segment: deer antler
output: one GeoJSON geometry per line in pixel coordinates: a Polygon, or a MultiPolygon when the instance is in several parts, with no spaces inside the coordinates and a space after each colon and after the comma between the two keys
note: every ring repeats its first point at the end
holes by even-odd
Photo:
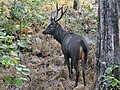
{"type": "Polygon", "coordinates": [[[63,4],[59,9],[58,7],[58,3],[56,3],[56,8],[57,10],[51,12],[51,20],[55,19],[53,20],[58,21],[59,21],[65,13],[67,11],[67,7],[63,13],[63,8],[65,4],[63,4]],[[58,14],[61,9],[61,15],[59,19],[57,19],[58,15],[58,14]],[[56,16],[54,17],[52,17],[53,12],[54,13],[56,13],[56,16]],[[58,20],[55,20],[56,19],[58,20]]]}
{"type": "MultiPolygon", "coordinates": [[[[68,7],[66,8],[64,12],[63,11],[63,6],[66,4],[62,5],[61,9],[60,7],[61,11],[61,16],[55,21],[59,21],[63,16],[66,12],[68,7]]],[[[58,17],[58,13],[57,11],[57,15],[58,17]]]]}
{"type": "Polygon", "coordinates": [[[56,8],[57,10],[51,12],[51,20],[52,19],[56,19],[58,16],[59,11],[63,8],[63,6],[59,8],[58,7],[58,3],[56,3],[56,8]],[[54,13],[56,13],[56,16],[54,17],[52,17],[53,12],[54,13]]]}

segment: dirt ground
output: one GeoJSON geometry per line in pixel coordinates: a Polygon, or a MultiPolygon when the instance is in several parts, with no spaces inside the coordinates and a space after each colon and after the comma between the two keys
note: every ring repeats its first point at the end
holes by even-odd
{"type": "Polygon", "coordinates": [[[89,56],[87,64],[86,73],[86,81],[87,85],[85,88],[83,84],[83,79],[81,74],[82,72],[81,65],[81,61],[79,61],[79,68],[80,74],[78,87],[74,88],[75,80],[75,71],[71,80],[68,76],[68,70],[66,65],[64,65],[64,57],[60,48],[60,46],[58,42],[49,36],[42,36],[42,34],[40,33],[36,36],[38,36],[44,40],[46,40],[47,41],[40,42],[36,42],[36,47],[34,50],[36,51],[33,51],[34,53],[29,60],[26,60],[26,64],[29,68],[31,71],[31,76],[30,74],[31,81],[25,84],[25,86],[23,90],[92,90],[92,89],[94,86],[96,77],[95,68],[94,54],[95,50],[95,43],[94,39],[90,39],[94,37],[87,36],[89,37],[86,37],[87,42],[88,40],[89,46],[89,56]]]}
{"type": "MultiPolygon", "coordinates": [[[[30,69],[31,73],[29,77],[30,77],[31,81],[26,82],[24,86],[21,90],[94,90],[92,89],[94,86],[96,77],[95,64],[94,57],[95,47],[94,38],[92,42],[92,39],[90,39],[94,37],[86,37],[86,39],[89,43],[89,56],[86,69],[86,81],[87,85],[88,86],[84,87],[83,82],[81,65],[81,61],[79,61],[79,69],[80,73],[78,86],[75,88],[74,89],[75,79],[75,70],[71,80],[68,76],[68,70],[66,65],[64,65],[64,57],[60,48],[60,47],[59,43],[50,36],[43,36],[40,31],[38,34],[34,35],[34,39],[35,38],[37,37],[42,38],[40,39],[44,41],[39,41],[33,40],[32,51],[33,52],[27,52],[21,57],[22,61],[21,62],[27,66],[30,69]]],[[[0,87],[1,87],[0,90],[6,90],[2,84],[0,87]]],[[[17,90],[19,89],[15,89],[11,88],[13,89],[8,89],[11,90],[17,90]]],[[[1,84],[3,83],[1,82],[0,82],[1,84]]]]}

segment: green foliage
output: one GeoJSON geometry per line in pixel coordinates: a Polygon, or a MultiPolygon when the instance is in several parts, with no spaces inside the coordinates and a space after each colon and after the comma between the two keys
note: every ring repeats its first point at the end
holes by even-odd
{"type": "Polygon", "coordinates": [[[16,78],[18,77],[11,75],[13,76],[10,75],[5,77],[4,76],[5,83],[12,85],[16,85],[18,88],[22,88],[24,84],[24,80],[21,78],[16,78]]]}
{"type": "Polygon", "coordinates": [[[108,85],[106,86],[110,89],[108,90],[113,90],[114,89],[119,90],[120,88],[120,81],[114,77],[112,73],[114,69],[115,70],[118,66],[113,66],[115,67],[108,67],[105,71],[105,73],[108,75],[103,75],[102,77],[103,79],[102,80],[101,87],[104,87],[104,85],[108,85]]]}
{"type": "MultiPolygon", "coordinates": [[[[8,86],[11,85],[16,85],[16,87],[21,88],[23,87],[25,81],[28,79],[24,78],[24,76],[26,76],[30,74],[30,70],[25,66],[20,64],[19,59],[20,52],[19,47],[20,47],[24,48],[28,46],[28,42],[30,42],[30,35],[24,35],[23,31],[26,26],[30,26],[29,27],[32,25],[32,21],[31,20],[33,16],[29,16],[32,15],[36,15],[35,13],[31,14],[31,12],[29,13],[25,10],[26,5],[31,6],[26,2],[15,0],[13,1],[15,2],[9,2],[9,4],[8,5],[4,3],[0,3],[0,64],[2,64],[2,73],[4,77],[3,78],[5,82],[8,86]],[[10,10],[10,15],[9,17],[6,13],[5,6],[9,8],[10,10]],[[5,74],[6,68],[9,70],[9,73],[5,74]],[[24,36],[25,40],[21,40],[21,38],[24,36]]],[[[42,18],[41,20],[45,19],[42,16],[38,18],[42,18]]]]}
{"type": "Polygon", "coordinates": [[[21,88],[23,87],[25,81],[28,79],[24,78],[24,76],[26,76],[30,74],[30,70],[24,65],[21,65],[19,59],[21,53],[19,47],[26,48],[29,44],[30,40],[32,40],[32,36],[31,35],[27,35],[27,30],[31,30],[30,29],[34,24],[35,31],[36,29],[36,25],[43,25],[45,22],[44,12],[41,11],[39,7],[43,5],[44,0],[25,0],[27,1],[21,0],[15,0],[12,2],[8,2],[6,5],[4,2],[0,3],[0,62],[2,65],[2,69],[1,69],[3,73],[2,73],[4,77],[3,78],[5,82],[8,86],[11,85],[16,85],[16,87],[21,88]],[[9,74],[4,73],[5,70],[6,72],[6,67],[9,71],[9,74]],[[6,10],[5,7],[9,9],[9,11],[6,10]],[[24,38],[23,40],[21,39],[24,38]]]}
{"type": "MultiPolygon", "coordinates": [[[[31,47],[29,42],[31,42],[32,38],[32,36],[27,34],[27,27],[29,32],[30,29],[32,29],[34,33],[34,31],[39,31],[38,26],[40,29],[43,25],[43,27],[49,22],[46,22],[46,20],[49,16],[49,15],[48,11],[42,11],[41,7],[42,8],[45,4],[49,5],[47,4],[52,5],[50,4],[56,1],[54,0],[15,0],[12,2],[10,2],[6,4],[4,3],[0,3],[0,64],[2,64],[2,75],[4,76],[3,79],[7,85],[7,86],[12,85],[14,85],[19,88],[22,88],[24,84],[27,79],[25,78],[24,77],[30,74],[30,70],[24,65],[21,65],[21,62],[19,61],[21,52],[20,49],[21,48],[27,48],[28,46],[31,47]],[[9,9],[9,15],[7,15],[7,11],[6,11],[5,7],[9,9]],[[4,73],[4,71],[7,71],[7,69],[9,73],[4,73]]],[[[89,5],[82,5],[79,10],[78,13],[78,17],[73,13],[75,12],[69,9],[67,24],[77,31],[82,30],[86,30],[90,29],[90,31],[95,31],[96,29],[96,24],[93,24],[97,22],[97,16],[95,16],[93,12],[95,7],[90,8],[92,7],[89,5]],[[90,20],[90,23],[88,23],[88,20],[90,20]],[[95,21],[91,21],[94,19],[95,19],[95,21]]],[[[37,38],[35,40],[41,42],[41,39],[37,38]]],[[[113,85],[117,85],[116,84],[114,79],[113,85]]],[[[112,71],[108,69],[107,72],[108,72],[112,71]]]]}
{"type": "Polygon", "coordinates": [[[66,23],[73,28],[76,32],[80,32],[80,30],[82,30],[86,32],[96,32],[97,28],[97,24],[98,20],[97,10],[95,5],[91,5],[93,4],[86,1],[83,1],[82,5],[81,3],[78,10],[79,11],[75,11],[70,8],[70,10],[68,12],[68,19],[66,23]]]}
{"type": "Polygon", "coordinates": [[[113,70],[112,67],[108,67],[106,70],[106,73],[110,74],[112,71],[113,70]]]}
{"type": "Polygon", "coordinates": [[[17,44],[21,47],[26,47],[27,46],[27,42],[25,41],[21,41],[19,39],[17,44]]]}
{"type": "MultiPolygon", "coordinates": [[[[17,73],[18,74],[17,72],[20,72],[19,74],[22,75],[29,75],[30,73],[29,69],[28,69],[24,66],[23,68],[23,65],[19,65],[19,61],[14,58],[14,57],[18,57],[19,56],[18,53],[20,53],[16,50],[18,50],[18,46],[25,47],[27,46],[26,42],[24,41],[13,42],[14,36],[10,36],[5,33],[1,33],[3,32],[1,30],[0,39],[1,42],[0,47],[1,50],[0,51],[1,52],[0,59],[0,63],[4,66],[8,68],[12,66],[14,68],[16,68],[16,74],[13,75],[9,74],[11,75],[7,75],[3,78],[7,84],[15,84],[18,88],[22,88],[22,87],[24,84],[24,80],[21,79],[21,77],[17,77],[17,73]],[[19,70],[18,67],[21,67],[19,70]],[[10,54],[12,55],[9,55],[10,54]],[[21,68],[21,71],[20,70],[21,68]]],[[[4,67],[3,68],[4,70],[4,67]]]]}
{"type": "Polygon", "coordinates": [[[115,78],[112,76],[107,76],[106,79],[109,80],[110,86],[111,84],[113,88],[114,87],[118,85],[116,84],[120,84],[120,81],[115,78]]]}
{"type": "Polygon", "coordinates": [[[30,74],[30,70],[25,67],[27,66],[22,65],[18,65],[15,67],[17,71],[17,74],[29,75],[30,74]]]}
{"type": "Polygon", "coordinates": [[[18,62],[16,59],[15,59],[9,56],[5,55],[4,54],[1,58],[1,63],[7,67],[11,65],[13,66],[19,63],[18,62]]]}
{"type": "Polygon", "coordinates": [[[15,85],[20,88],[22,88],[24,83],[22,79],[18,78],[16,78],[15,81],[15,85]]]}

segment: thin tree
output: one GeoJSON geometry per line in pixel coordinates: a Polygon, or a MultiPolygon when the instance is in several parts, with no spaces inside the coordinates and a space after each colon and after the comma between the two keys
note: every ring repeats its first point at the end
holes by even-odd
{"type": "Polygon", "coordinates": [[[74,0],[73,7],[74,10],[78,10],[78,4],[79,0],[74,0]]]}

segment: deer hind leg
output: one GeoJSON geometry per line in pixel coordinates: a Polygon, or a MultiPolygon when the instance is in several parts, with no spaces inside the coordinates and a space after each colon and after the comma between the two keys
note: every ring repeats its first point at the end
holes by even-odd
{"type": "Polygon", "coordinates": [[[70,64],[69,57],[68,57],[65,55],[64,54],[65,61],[67,65],[69,73],[69,78],[73,78],[71,76],[71,68],[70,64]]]}
{"type": "Polygon", "coordinates": [[[83,60],[82,63],[82,72],[84,84],[84,86],[86,86],[85,73],[87,60],[87,54],[84,54],[83,60]]]}
{"type": "Polygon", "coordinates": [[[74,64],[75,74],[76,78],[75,76],[75,86],[74,86],[75,88],[78,84],[79,75],[79,71],[78,62],[76,61],[72,64],[74,64]]]}
{"type": "Polygon", "coordinates": [[[83,64],[82,69],[82,74],[84,85],[85,87],[86,85],[85,74],[85,68],[83,64]]]}
{"type": "Polygon", "coordinates": [[[71,59],[71,66],[70,71],[72,75],[73,73],[73,63],[71,59]]]}
{"type": "Polygon", "coordinates": [[[82,47],[80,47],[79,57],[82,61],[82,74],[84,85],[85,86],[86,86],[85,75],[86,64],[87,58],[86,54],[84,52],[82,47]]]}

